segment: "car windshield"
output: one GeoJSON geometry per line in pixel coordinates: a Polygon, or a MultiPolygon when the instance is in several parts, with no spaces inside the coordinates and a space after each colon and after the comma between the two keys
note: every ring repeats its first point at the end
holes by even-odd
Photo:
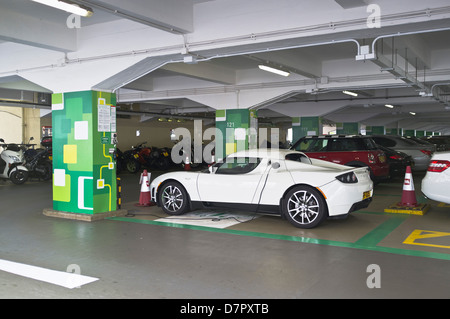
{"type": "Polygon", "coordinates": [[[225,162],[218,167],[215,173],[218,174],[245,174],[250,172],[254,170],[258,166],[261,161],[261,158],[245,157],[228,157],[225,162]]]}

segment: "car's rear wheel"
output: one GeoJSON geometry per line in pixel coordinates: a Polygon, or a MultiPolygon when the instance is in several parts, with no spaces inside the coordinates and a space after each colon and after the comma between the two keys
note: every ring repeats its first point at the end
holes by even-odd
{"type": "Polygon", "coordinates": [[[283,199],[283,212],[285,216],[291,224],[299,228],[313,228],[319,225],[327,216],[327,209],[325,200],[319,191],[314,188],[304,185],[299,185],[290,190],[283,199]]]}
{"type": "Polygon", "coordinates": [[[164,212],[170,215],[179,215],[183,214],[187,212],[189,207],[188,202],[188,196],[186,191],[182,185],[177,182],[173,181],[169,181],[161,186],[160,190],[158,191],[159,195],[159,202],[164,212]]]}

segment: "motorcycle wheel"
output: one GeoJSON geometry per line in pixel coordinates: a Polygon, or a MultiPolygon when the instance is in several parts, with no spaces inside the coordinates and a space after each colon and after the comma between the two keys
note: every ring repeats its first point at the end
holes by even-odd
{"type": "Polygon", "coordinates": [[[52,177],[52,165],[50,163],[46,163],[42,165],[39,166],[45,171],[41,176],[41,179],[44,181],[50,180],[52,177]]]}
{"type": "Polygon", "coordinates": [[[156,165],[159,170],[164,171],[168,170],[169,166],[169,163],[167,159],[165,158],[160,158],[159,160],[158,158],[156,165]]]}
{"type": "Polygon", "coordinates": [[[25,183],[28,179],[28,172],[23,170],[17,170],[13,172],[12,172],[10,176],[10,180],[15,184],[18,185],[25,183]]]}
{"type": "Polygon", "coordinates": [[[140,168],[140,163],[135,160],[131,159],[129,159],[128,161],[127,159],[126,165],[127,171],[131,173],[136,173],[140,168]]]}

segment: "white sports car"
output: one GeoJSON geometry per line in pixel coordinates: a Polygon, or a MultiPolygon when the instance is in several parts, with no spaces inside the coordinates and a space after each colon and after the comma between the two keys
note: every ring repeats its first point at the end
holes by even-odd
{"type": "Polygon", "coordinates": [[[449,191],[450,187],[450,152],[442,152],[440,153],[435,153],[432,158],[425,176],[422,181],[422,185],[421,189],[423,194],[429,199],[445,203],[450,205],[450,195],[449,191]]]}
{"type": "Polygon", "coordinates": [[[373,185],[367,168],[354,168],[307,157],[304,153],[288,150],[255,149],[237,152],[226,157],[223,162],[215,164],[203,172],[192,172],[188,171],[167,173],[155,178],[150,185],[151,200],[161,207],[168,215],[179,215],[191,210],[208,207],[232,207],[248,211],[279,214],[298,228],[312,228],[318,226],[326,217],[343,217],[351,212],[368,206],[372,199],[373,185]]]}

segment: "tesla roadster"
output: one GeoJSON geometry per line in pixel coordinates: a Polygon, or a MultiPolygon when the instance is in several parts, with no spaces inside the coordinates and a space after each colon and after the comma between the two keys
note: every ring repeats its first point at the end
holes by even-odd
{"type": "Polygon", "coordinates": [[[229,155],[221,162],[210,166],[207,170],[195,172],[189,171],[166,173],[155,178],[150,185],[151,199],[169,215],[180,215],[191,210],[216,207],[233,208],[261,213],[272,213],[280,215],[295,226],[301,228],[312,228],[317,226],[328,217],[344,217],[353,211],[368,207],[372,199],[373,185],[367,168],[355,168],[311,158],[301,152],[289,150],[257,149],[242,151],[229,155]]]}

